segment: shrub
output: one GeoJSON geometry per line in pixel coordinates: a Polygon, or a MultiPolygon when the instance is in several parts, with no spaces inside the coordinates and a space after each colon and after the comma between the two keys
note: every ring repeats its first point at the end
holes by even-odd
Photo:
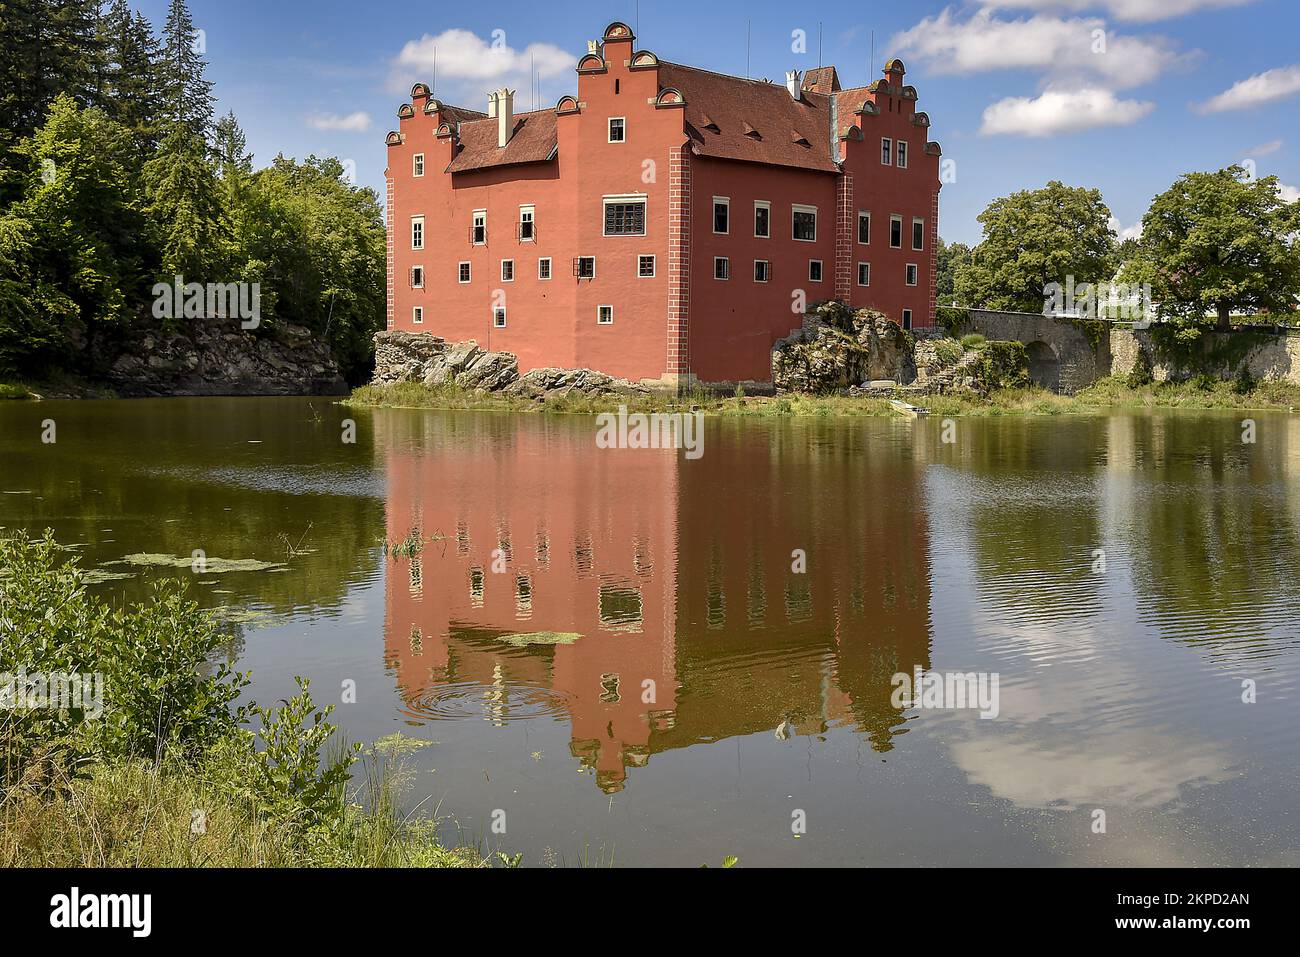
{"type": "Polygon", "coordinates": [[[976,333],[971,333],[962,337],[960,341],[963,348],[967,350],[977,350],[983,348],[986,343],[986,339],[983,335],[976,333]]]}
{"type": "Polygon", "coordinates": [[[1126,383],[1129,388],[1138,389],[1150,385],[1154,381],[1152,361],[1147,350],[1139,348],[1137,358],[1133,368],[1127,376],[1126,383]]]}
{"type": "Polygon", "coordinates": [[[959,342],[951,339],[943,339],[935,342],[935,351],[941,365],[945,367],[956,364],[964,354],[964,350],[959,342]]]}
{"type": "Polygon", "coordinates": [[[1026,388],[1030,382],[1028,373],[1029,363],[1028,353],[1024,344],[1016,341],[995,341],[986,343],[983,348],[977,366],[977,377],[988,391],[1026,388]]]}

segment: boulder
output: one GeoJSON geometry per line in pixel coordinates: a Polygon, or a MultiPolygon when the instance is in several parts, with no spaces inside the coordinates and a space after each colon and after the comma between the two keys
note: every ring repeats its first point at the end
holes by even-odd
{"type": "Polygon", "coordinates": [[[853,310],[841,303],[827,301],[805,315],[802,327],[774,345],[772,355],[773,380],[778,390],[812,393],[838,392],[867,380],[891,380],[908,384],[916,378],[913,338],[885,314],[869,309],[853,310]]]}

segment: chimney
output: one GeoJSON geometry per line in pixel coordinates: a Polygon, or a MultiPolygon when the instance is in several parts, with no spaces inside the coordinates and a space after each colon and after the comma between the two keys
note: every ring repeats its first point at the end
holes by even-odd
{"type": "Polygon", "coordinates": [[[513,100],[514,92],[504,87],[496,92],[498,107],[496,113],[498,120],[498,147],[503,148],[509,143],[514,131],[513,100]]]}
{"type": "Polygon", "coordinates": [[[789,93],[795,100],[801,100],[801,72],[796,70],[786,72],[786,86],[789,93]]]}
{"type": "Polygon", "coordinates": [[[494,118],[497,116],[498,94],[495,90],[488,93],[488,102],[487,117],[494,118]]]}
{"type": "Polygon", "coordinates": [[[587,42],[588,54],[600,54],[600,45],[598,40],[588,40],[587,42]]]}

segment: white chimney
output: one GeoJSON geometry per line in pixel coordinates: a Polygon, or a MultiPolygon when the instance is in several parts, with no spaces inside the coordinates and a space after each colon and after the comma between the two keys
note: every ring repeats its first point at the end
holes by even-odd
{"type": "Polygon", "coordinates": [[[504,87],[496,92],[498,106],[496,114],[498,119],[498,148],[504,148],[510,140],[514,131],[513,100],[514,92],[504,87]]]}
{"type": "Polygon", "coordinates": [[[488,102],[487,117],[494,118],[497,116],[498,94],[495,90],[488,93],[488,102]]]}
{"type": "Polygon", "coordinates": [[[802,75],[800,71],[788,71],[786,74],[786,84],[789,94],[796,100],[801,100],[801,81],[802,75]]]}

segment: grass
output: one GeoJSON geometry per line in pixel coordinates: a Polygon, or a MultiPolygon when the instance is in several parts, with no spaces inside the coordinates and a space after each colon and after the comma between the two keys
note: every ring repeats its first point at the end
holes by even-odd
{"type": "MultiPolygon", "coordinates": [[[[355,390],[347,404],[369,407],[466,410],[563,414],[589,414],[614,411],[620,403],[635,412],[677,412],[698,410],[709,416],[744,417],[825,417],[897,416],[885,398],[828,395],[783,394],[775,397],[734,395],[725,397],[703,392],[679,396],[662,392],[618,398],[568,397],[542,402],[448,387],[427,387],[414,382],[384,385],[368,385],[355,390]]],[[[939,416],[974,416],[1096,414],[1112,408],[1133,409],[1148,408],[1289,410],[1300,409],[1300,386],[1274,381],[1260,383],[1244,392],[1233,381],[1193,381],[1130,387],[1124,377],[1116,376],[1103,379],[1072,396],[1061,396],[1035,386],[997,391],[984,398],[969,392],[918,396],[899,395],[939,416]]]]}
{"type": "Polygon", "coordinates": [[[22,400],[32,398],[32,394],[26,386],[16,383],[0,382],[0,400],[22,400]]]}

